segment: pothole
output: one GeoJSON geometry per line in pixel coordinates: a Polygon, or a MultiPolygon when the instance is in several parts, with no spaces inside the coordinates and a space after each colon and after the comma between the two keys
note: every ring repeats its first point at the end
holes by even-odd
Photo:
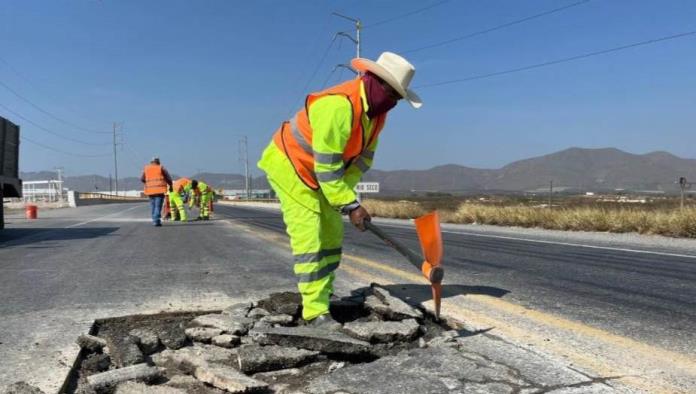
{"type": "Polygon", "coordinates": [[[217,393],[227,392],[248,393],[268,393],[311,392],[312,381],[356,365],[363,365],[413,349],[437,346],[458,346],[454,338],[462,333],[434,320],[432,316],[392,295],[384,288],[374,285],[351,292],[351,296],[331,299],[331,315],[343,325],[339,330],[319,329],[305,325],[301,317],[300,295],[292,292],[276,293],[254,302],[233,305],[221,311],[128,316],[97,321],[91,335],[82,335],[78,340],[82,350],[69,379],[64,386],[67,393],[217,393]]]}

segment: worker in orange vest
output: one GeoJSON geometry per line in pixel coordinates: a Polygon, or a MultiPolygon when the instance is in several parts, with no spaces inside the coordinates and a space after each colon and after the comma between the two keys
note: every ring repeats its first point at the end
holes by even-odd
{"type": "Polygon", "coordinates": [[[341,214],[348,216],[352,224],[364,232],[364,222],[371,220],[368,211],[360,205],[354,189],[364,173],[371,167],[380,132],[384,126],[387,114],[402,98],[415,108],[422,106],[420,98],[408,88],[416,68],[402,57],[390,52],[383,52],[376,61],[360,58],[353,59],[351,65],[361,73],[357,78],[307,96],[304,107],[290,120],[283,123],[263,153],[258,165],[267,175],[268,181],[280,199],[283,218],[286,225],[294,258],[294,269],[303,303],[302,316],[309,324],[318,328],[333,329],[340,326],[329,314],[329,300],[332,293],[335,274],[341,259],[343,236],[343,225],[341,214]]]}
{"type": "Polygon", "coordinates": [[[150,163],[145,166],[140,181],[144,183],[144,193],[149,197],[151,210],[151,215],[153,226],[161,227],[161,213],[165,195],[172,186],[172,181],[171,177],[165,168],[161,166],[160,161],[158,157],[153,157],[150,163]]]}

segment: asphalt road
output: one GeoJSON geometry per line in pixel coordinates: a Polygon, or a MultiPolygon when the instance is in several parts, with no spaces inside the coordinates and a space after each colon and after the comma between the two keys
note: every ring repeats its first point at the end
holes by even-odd
{"type": "MultiPolygon", "coordinates": [[[[696,287],[696,255],[680,257],[665,255],[661,252],[649,253],[638,253],[609,248],[598,249],[558,244],[496,238],[478,234],[449,231],[443,234],[445,254],[446,284],[479,286],[479,293],[504,299],[529,308],[587,323],[620,335],[662,346],[668,349],[696,355],[696,287]]],[[[411,266],[370,233],[362,233],[347,226],[345,249],[352,254],[390,263],[408,270],[411,266]]],[[[262,228],[281,233],[285,231],[280,213],[227,206],[218,208],[218,213],[262,228]]],[[[381,224],[387,232],[418,252],[420,248],[414,229],[408,225],[381,224]]]]}
{"type": "MultiPolygon", "coordinates": [[[[668,382],[678,384],[663,387],[634,382],[637,389],[651,392],[696,391],[696,310],[696,255],[658,245],[611,245],[606,242],[558,242],[541,237],[505,236],[478,231],[469,226],[444,231],[445,295],[451,305],[450,312],[460,320],[474,323],[473,328],[484,330],[494,328],[507,339],[557,354],[577,365],[593,365],[598,374],[605,376],[625,376],[631,374],[666,373],[668,382]]],[[[362,233],[347,225],[344,253],[348,255],[343,265],[356,266],[376,275],[374,279],[390,278],[405,289],[405,296],[414,289],[404,284],[417,282],[417,271],[370,233],[362,233]]],[[[280,234],[285,232],[280,214],[274,211],[225,206],[218,209],[218,213],[256,228],[280,234]]],[[[387,221],[379,224],[390,234],[417,252],[420,248],[414,229],[408,221],[387,221]]],[[[427,286],[421,286],[419,298],[428,299],[427,286]]]]}
{"type": "MultiPolygon", "coordinates": [[[[5,364],[0,371],[0,386],[26,375],[45,387],[54,387],[74,358],[74,338],[98,317],[191,308],[214,309],[273,290],[291,290],[295,287],[283,223],[278,211],[217,205],[213,222],[167,223],[160,229],[150,226],[145,204],[115,204],[39,212],[40,220],[29,222],[16,215],[8,217],[8,228],[0,233],[0,359],[5,364]]],[[[468,330],[500,339],[526,352],[546,355],[594,377],[616,379],[641,392],[696,392],[696,254],[650,247],[625,247],[589,242],[576,245],[540,238],[506,237],[457,226],[444,232],[446,278],[443,311],[446,317],[462,322],[468,330]]],[[[344,256],[337,283],[340,293],[374,281],[385,284],[413,301],[429,304],[429,287],[405,260],[374,237],[347,226],[344,256]]],[[[409,222],[379,222],[385,230],[417,251],[419,243],[409,222]]]]}

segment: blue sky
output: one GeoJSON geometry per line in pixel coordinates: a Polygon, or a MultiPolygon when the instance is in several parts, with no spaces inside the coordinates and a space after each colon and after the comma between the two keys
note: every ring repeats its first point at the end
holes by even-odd
{"type": "MultiPolygon", "coordinates": [[[[171,171],[184,175],[199,171],[240,172],[238,140],[248,135],[251,162],[255,162],[277,126],[301,103],[305,93],[350,77],[349,72],[331,72],[335,64],[348,62],[356,49],[348,40],[336,41],[320,64],[335,32],[353,30],[350,22],[331,16],[332,10],[360,18],[367,27],[363,31],[363,56],[375,59],[384,50],[403,52],[571,4],[578,0],[405,1],[401,0],[367,1],[178,1],[102,0],[64,1],[0,0],[0,81],[42,109],[82,129],[110,131],[113,121],[125,122],[119,150],[119,176],[138,174],[148,157],[157,154],[171,171]],[[430,5],[436,6],[409,16],[401,16],[430,5]],[[374,23],[397,16],[396,20],[370,27],[374,23]]],[[[421,169],[448,163],[492,169],[510,162],[571,147],[614,147],[638,154],[662,149],[683,157],[696,158],[696,35],[557,65],[512,74],[418,90],[426,104],[417,112],[403,102],[392,112],[376,158],[376,169],[421,169]]],[[[564,11],[440,47],[404,54],[418,68],[413,86],[490,73],[696,30],[696,1],[593,0],[564,11]]],[[[0,86],[0,114],[22,125],[23,136],[70,154],[110,154],[110,134],[91,134],[53,119],[0,86]],[[59,138],[8,112],[7,108],[48,130],[85,142],[104,145],[90,146],[59,138]]],[[[112,156],[90,158],[65,155],[24,141],[21,150],[21,169],[26,172],[62,166],[68,175],[97,173],[107,175],[114,170],[112,156]]]]}

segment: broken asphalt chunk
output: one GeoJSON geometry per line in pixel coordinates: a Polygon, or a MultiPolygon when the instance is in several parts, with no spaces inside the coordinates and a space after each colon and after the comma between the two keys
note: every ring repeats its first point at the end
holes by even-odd
{"type": "Polygon", "coordinates": [[[161,330],[157,333],[160,340],[163,345],[170,349],[179,349],[186,345],[187,338],[185,334],[184,329],[182,324],[176,324],[161,330]]]}
{"type": "Polygon", "coordinates": [[[252,393],[267,390],[268,384],[245,375],[230,367],[207,364],[196,368],[194,372],[194,377],[203,382],[232,393],[252,393]]]}
{"type": "Polygon", "coordinates": [[[162,368],[150,366],[144,363],[134,365],[97,374],[93,375],[87,377],[87,381],[90,387],[98,391],[115,386],[120,383],[131,380],[144,381],[149,381],[162,376],[164,369],[162,368]]]}
{"type": "Polygon", "coordinates": [[[239,369],[246,374],[270,371],[295,367],[314,361],[320,353],[317,351],[313,351],[291,347],[275,346],[274,345],[268,346],[251,345],[239,348],[237,354],[239,369]]]}
{"type": "Polygon", "coordinates": [[[233,358],[236,354],[234,350],[208,345],[197,345],[174,350],[166,350],[160,353],[155,354],[152,358],[155,365],[163,367],[172,367],[190,373],[192,372],[194,368],[209,363],[225,363],[231,366],[234,361],[233,358]]]}
{"type": "Polygon", "coordinates": [[[222,333],[226,333],[234,335],[245,335],[254,324],[255,320],[253,319],[241,316],[236,316],[222,313],[224,314],[208,314],[199,316],[192,320],[191,324],[195,326],[204,327],[208,327],[220,329],[222,333]]]}
{"type": "Polygon", "coordinates": [[[240,337],[233,335],[227,334],[224,334],[213,337],[211,340],[212,344],[220,347],[227,348],[232,348],[240,344],[240,337]]]}
{"type": "Polygon", "coordinates": [[[124,367],[142,363],[144,360],[144,355],[136,343],[137,339],[131,336],[127,336],[109,342],[110,355],[112,360],[117,367],[124,367]]]}
{"type": "Polygon", "coordinates": [[[155,385],[147,385],[143,383],[138,382],[128,381],[129,382],[122,383],[118,385],[114,393],[115,394],[186,394],[186,391],[181,389],[169,386],[155,385]]]}
{"type": "Polygon", "coordinates": [[[423,313],[399,298],[393,296],[385,289],[373,284],[372,289],[373,295],[379,299],[386,309],[378,305],[370,297],[366,297],[366,305],[369,307],[375,308],[375,312],[390,320],[401,320],[410,318],[421,319],[423,318],[423,313]]]}
{"type": "Polygon", "coordinates": [[[259,301],[258,306],[274,314],[286,314],[295,317],[299,316],[301,309],[301,298],[300,293],[290,292],[271,293],[268,298],[263,299],[259,301]]]}
{"type": "Polygon", "coordinates": [[[270,315],[263,317],[258,321],[262,323],[267,323],[271,325],[277,324],[282,325],[287,325],[293,323],[293,318],[291,315],[283,314],[278,314],[274,315],[270,315]]]}
{"type": "Polygon", "coordinates": [[[257,329],[252,330],[249,334],[255,342],[264,345],[271,345],[286,346],[318,351],[328,354],[332,354],[353,355],[357,356],[370,354],[370,343],[355,339],[345,334],[339,332],[312,328],[308,327],[273,327],[275,328],[257,329]]]}
{"type": "Polygon", "coordinates": [[[354,322],[346,323],[343,327],[343,331],[356,338],[374,343],[384,343],[389,342],[411,340],[418,334],[419,325],[414,318],[401,321],[385,321],[363,322],[354,322]]]}
{"type": "Polygon", "coordinates": [[[247,317],[248,312],[253,308],[253,304],[249,302],[241,303],[234,304],[224,309],[221,314],[229,316],[236,318],[243,317],[247,317]]]}
{"type": "Polygon", "coordinates": [[[87,334],[83,334],[78,337],[76,343],[82,348],[94,352],[102,350],[107,344],[106,340],[102,338],[95,336],[87,334]]]}
{"type": "Polygon", "coordinates": [[[270,314],[269,312],[262,308],[253,308],[247,313],[247,317],[255,319],[259,319],[270,314]]]}
{"type": "Polygon", "coordinates": [[[206,343],[210,343],[213,337],[221,335],[222,330],[218,328],[206,327],[193,327],[185,329],[185,333],[187,337],[194,341],[206,343]]]}
{"type": "Polygon", "coordinates": [[[140,328],[130,330],[129,334],[136,339],[136,343],[137,343],[144,354],[148,355],[154,353],[158,348],[160,343],[159,339],[157,335],[154,331],[148,329],[140,328]]]}

